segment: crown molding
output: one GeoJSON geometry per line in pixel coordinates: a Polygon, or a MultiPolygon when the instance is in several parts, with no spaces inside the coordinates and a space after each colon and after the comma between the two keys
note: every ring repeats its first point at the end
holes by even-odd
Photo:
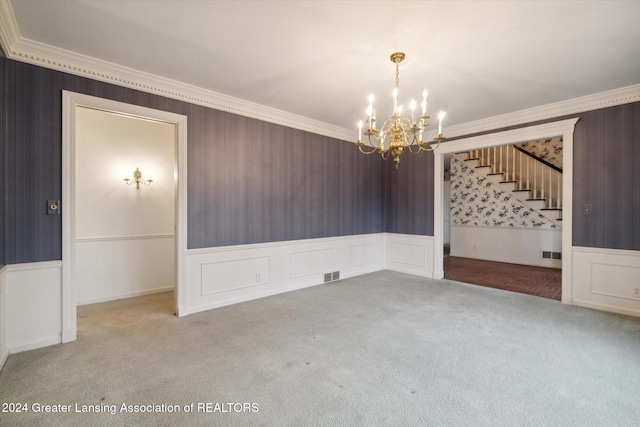
{"type": "Polygon", "coordinates": [[[241,99],[137,70],[104,61],[21,37],[10,3],[6,0],[0,0],[0,41],[7,57],[11,59],[125,87],[219,110],[317,134],[348,141],[354,139],[354,131],[241,99]]]}
{"type": "MultiPolygon", "coordinates": [[[[640,101],[640,83],[608,91],[549,104],[466,123],[451,126],[446,129],[446,137],[452,138],[506,128],[512,126],[576,114],[583,112],[640,101]]],[[[436,133],[432,132],[428,137],[435,137],[436,133]]]]}
{"type": "MultiPolygon", "coordinates": [[[[0,0],[0,41],[7,58],[92,79],[215,109],[325,136],[351,142],[355,141],[356,131],[333,125],[191,85],[104,61],[91,57],[55,47],[21,37],[13,11],[8,0],[0,0]]],[[[640,101],[640,84],[630,86],[514,112],[475,121],[447,127],[446,136],[450,138],[479,133],[582,112],[640,101]]],[[[434,138],[437,132],[433,131],[425,134],[426,138],[434,138]]]]}

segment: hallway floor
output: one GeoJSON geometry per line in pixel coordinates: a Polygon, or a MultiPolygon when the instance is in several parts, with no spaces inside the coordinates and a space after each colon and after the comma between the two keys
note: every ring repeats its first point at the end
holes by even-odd
{"type": "Polygon", "coordinates": [[[560,269],[547,268],[489,261],[457,257],[445,256],[444,261],[444,278],[461,282],[543,297],[557,300],[561,300],[561,281],[562,273],[560,269]]]}

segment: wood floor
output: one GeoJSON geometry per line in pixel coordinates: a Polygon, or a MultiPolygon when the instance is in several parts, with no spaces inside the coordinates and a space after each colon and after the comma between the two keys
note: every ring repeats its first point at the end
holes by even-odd
{"type": "Polygon", "coordinates": [[[530,266],[473,259],[447,256],[444,260],[444,278],[461,282],[543,297],[557,300],[561,300],[561,269],[556,269],[530,266]]]}

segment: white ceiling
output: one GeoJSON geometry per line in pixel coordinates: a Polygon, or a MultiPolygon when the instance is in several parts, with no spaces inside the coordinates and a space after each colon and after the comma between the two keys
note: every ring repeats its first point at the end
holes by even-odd
{"type": "Polygon", "coordinates": [[[412,96],[419,100],[423,87],[429,88],[429,111],[433,117],[438,109],[447,109],[447,125],[464,123],[640,83],[640,1],[228,1],[58,0],[54,1],[10,0],[20,37],[323,122],[352,130],[363,116],[368,94],[373,91],[379,101],[378,116],[389,114],[395,69],[388,56],[398,50],[408,54],[400,69],[401,102],[407,103],[412,96]]]}

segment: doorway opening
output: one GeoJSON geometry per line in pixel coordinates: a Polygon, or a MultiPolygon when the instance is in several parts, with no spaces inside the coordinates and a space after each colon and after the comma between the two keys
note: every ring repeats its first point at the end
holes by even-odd
{"type": "MultiPolygon", "coordinates": [[[[561,251],[562,284],[561,299],[563,303],[571,304],[572,286],[572,271],[571,267],[572,205],[573,135],[575,124],[579,119],[571,119],[551,123],[456,140],[443,144],[434,151],[434,274],[434,278],[444,278],[444,229],[445,221],[443,210],[444,176],[445,156],[475,150],[485,149],[491,147],[525,142],[533,140],[558,136],[562,136],[564,147],[562,185],[564,201],[561,240],[561,251]]],[[[450,250],[455,251],[455,241],[450,250]]],[[[499,237],[494,236],[493,239],[499,241],[499,237]]]]}
{"type": "Polygon", "coordinates": [[[444,278],[453,280],[559,300],[561,295],[562,181],[563,146],[561,137],[532,140],[522,143],[496,146],[445,156],[444,195],[444,278]]]}
{"type": "Polygon", "coordinates": [[[74,341],[77,336],[78,305],[88,304],[161,292],[173,292],[172,312],[179,315],[186,302],[186,277],[185,272],[186,250],[186,116],[64,91],[63,96],[63,238],[62,297],[63,342],[74,341]],[[134,176],[137,167],[142,176],[139,189],[134,176]]]}

